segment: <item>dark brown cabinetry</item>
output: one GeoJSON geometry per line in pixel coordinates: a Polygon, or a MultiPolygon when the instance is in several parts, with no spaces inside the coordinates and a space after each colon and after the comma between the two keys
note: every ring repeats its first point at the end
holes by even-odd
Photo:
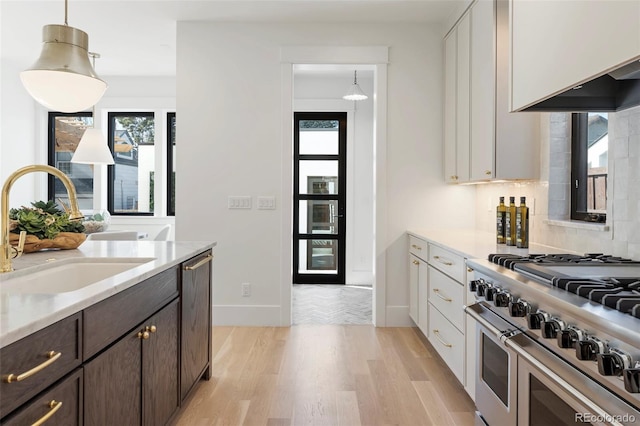
{"type": "Polygon", "coordinates": [[[81,314],[75,314],[1,349],[0,354],[0,372],[1,376],[0,389],[0,419],[4,417],[81,364],[82,360],[81,341],[81,314]]]}
{"type": "Polygon", "coordinates": [[[198,380],[203,376],[207,381],[210,377],[211,359],[211,304],[212,252],[208,251],[184,263],[182,269],[181,296],[181,310],[182,314],[181,329],[181,399],[185,398],[198,380]]]}
{"type": "Polygon", "coordinates": [[[38,424],[37,422],[46,422],[46,424],[57,425],[74,426],[83,424],[82,394],[83,384],[82,369],[77,369],[74,373],[70,375],[42,395],[38,397],[32,402],[19,410],[10,416],[2,422],[3,426],[18,426],[38,424]]]}
{"type": "Polygon", "coordinates": [[[85,365],[85,395],[84,408],[86,425],[165,425],[178,408],[178,299],[175,300],[137,327],[114,345],[85,365]]]}
{"type": "Polygon", "coordinates": [[[182,401],[200,378],[210,379],[211,357],[211,313],[212,252],[208,249],[180,265],[175,265],[119,293],[12,344],[0,349],[0,422],[1,426],[31,424],[44,417],[53,425],[165,425],[174,417],[182,401]]]}

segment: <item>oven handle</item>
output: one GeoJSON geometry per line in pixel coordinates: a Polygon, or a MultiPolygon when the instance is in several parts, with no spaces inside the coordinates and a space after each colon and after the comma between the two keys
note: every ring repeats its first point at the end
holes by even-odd
{"type": "Polygon", "coordinates": [[[533,356],[511,339],[515,334],[520,334],[520,332],[514,333],[501,331],[469,306],[466,306],[464,311],[490,332],[502,341],[505,345],[513,350],[560,387],[590,409],[598,416],[610,420],[610,424],[614,426],[624,426],[606,411],[585,396],[533,356]]]}

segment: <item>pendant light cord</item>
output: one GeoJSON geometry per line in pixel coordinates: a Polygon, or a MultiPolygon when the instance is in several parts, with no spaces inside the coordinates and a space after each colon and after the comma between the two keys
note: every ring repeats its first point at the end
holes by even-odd
{"type": "Polygon", "coordinates": [[[65,0],[65,10],[64,25],[67,26],[68,26],[68,0],[65,0]]]}
{"type": "Polygon", "coordinates": [[[357,70],[354,70],[354,84],[357,84],[357,70]]]}

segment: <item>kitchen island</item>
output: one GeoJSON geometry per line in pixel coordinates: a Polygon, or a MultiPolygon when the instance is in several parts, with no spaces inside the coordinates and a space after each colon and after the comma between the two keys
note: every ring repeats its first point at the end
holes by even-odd
{"type": "Polygon", "coordinates": [[[211,377],[211,318],[212,250],[216,244],[211,242],[89,241],[75,250],[39,252],[14,260],[15,272],[0,275],[0,396],[0,420],[2,424],[30,424],[45,418],[65,424],[166,424],[176,413],[199,379],[211,377]]]}

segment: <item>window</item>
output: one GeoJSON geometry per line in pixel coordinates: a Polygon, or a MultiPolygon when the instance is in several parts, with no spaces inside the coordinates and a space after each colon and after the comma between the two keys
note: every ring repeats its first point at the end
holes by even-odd
{"type": "MultiPolygon", "coordinates": [[[[48,158],[48,164],[59,169],[69,177],[76,188],[79,209],[93,209],[93,169],[91,165],[70,163],[70,161],[87,127],[93,126],[92,112],[67,113],[50,112],[48,116],[48,158]]],[[[66,189],[61,181],[52,175],[48,175],[48,199],[64,203],[69,206],[68,195],[66,189]]]]}
{"type": "Polygon", "coordinates": [[[590,113],[572,113],[571,184],[571,219],[595,222],[606,222],[608,154],[608,117],[607,113],[589,112],[590,113]]]}
{"type": "Polygon", "coordinates": [[[175,172],[176,168],[175,163],[176,147],[175,149],[176,135],[176,112],[167,113],[167,160],[168,182],[167,189],[168,187],[167,196],[167,216],[175,216],[175,172]]]}
{"type": "Polygon", "coordinates": [[[109,167],[108,176],[108,209],[111,214],[118,215],[152,215],[154,211],[154,205],[155,139],[155,124],[154,113],[146,112],[116,113],[111,111],[108,115],[108,129],[109,145],[114,155],[115,164],[109,167]]]}

